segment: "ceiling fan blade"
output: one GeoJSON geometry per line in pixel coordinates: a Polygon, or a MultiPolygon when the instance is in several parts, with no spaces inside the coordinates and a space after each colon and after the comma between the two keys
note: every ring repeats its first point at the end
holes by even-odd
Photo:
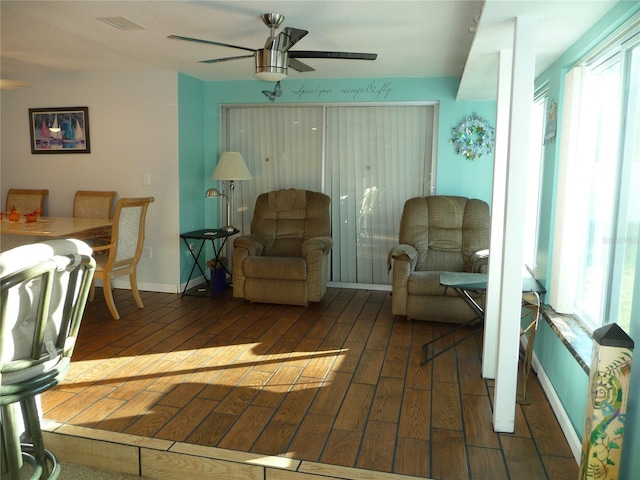
{"type": "Polygon", "coordinates": [[[374,60],[377,58],[377,54],[373,53],[341,52],[319,51],[304,51],[300,50],[298,51],[289,51],[289,58],[328,58],[341,59],[364,60],[374,60]]]}
{"type": "Polygon", "coordinates": [[[273,44],[273,48],[279,51],[284,52],[288,51],[289,49],[305,36],[308,34],[308,31],[290,27],[285,27],[274,39],[273,44]]]}
{"type": "Polygon", "coordinates": [[[289,58],[289,67],[299,72],[307,72],[314,71],[316,70],[312,67],[294,58],[289,58]]]}
{"type": "Polygon", "coordinates": [[[244,55],[240,56],[228,57],[216,59],[212,59],[199,61],[199,63],[210,63],[208,64],[216,63],[233,60],[254,57],[255,55],[256,54],[252,54],[250,55],[244,55]]]}
{"type": "Polygon", "coordinates": [[[248,51],[255,52],[255,49],[224,43],[212,41],[193,38],[189,37],[175,35],[171,35],[166,38],[187,41],[206,44],[213,45],[228,47],[233,48],[240,49],[248,51]]]}

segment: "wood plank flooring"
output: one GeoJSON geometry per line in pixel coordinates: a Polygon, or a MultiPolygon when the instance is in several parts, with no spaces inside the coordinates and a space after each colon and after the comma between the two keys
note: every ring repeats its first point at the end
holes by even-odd
{"type": "MultiPolygon", "coordinates": [[[[390,293],[330,288],[322,302],[304,307],[256,304],[232,298],[231,289],[216,293],[215,298],[142,292],[145,308],[138,310],[128,290],[115,290],[115,299],[122,319],[112,320],[99,289],[94,302],[88,304],[68,376],[62,384],[43,395],[44,418],[65,424],[232,450],[436,479],[564,479],[577,477],[578,467],[535,375],[531,375],[528,389],[533,401],[528,405],[517,405],[515,434],[496,434],[491,427],[493,383],[480,378],[481,334],[474,336],[421,367],[423,344],[451,327],[441,324],[413,321],[391,315],[390,293]]],[[[444,348],[451,340],[439,340],[436,348],[444,348]]]]}

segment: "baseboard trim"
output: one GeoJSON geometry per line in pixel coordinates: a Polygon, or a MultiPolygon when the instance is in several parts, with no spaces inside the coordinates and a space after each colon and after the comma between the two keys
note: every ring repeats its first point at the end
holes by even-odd
{"type": "MultiPolygon", "coordinates": [[[[138,282],[138,289],[141,291],[148,291],[162,293],[181,293],[184,287],[184,283],[180,285],[173,285],[138,282]]],[[[128,278],[117,279],[112,283],[114,288],[121,289],[130,290],[131,286],[128,278]]],[[[198,279],[192,279],[189,289],[204,282],[204,277],[199,277],[200,283],[197,282],[198,279]]],[[[103,283],[100,281],[96,281],[96,286],[101,287],[103,283]]]]}

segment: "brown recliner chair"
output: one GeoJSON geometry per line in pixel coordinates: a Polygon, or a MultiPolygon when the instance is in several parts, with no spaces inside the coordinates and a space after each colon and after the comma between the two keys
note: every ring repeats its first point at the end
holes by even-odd
{"type": "Polygon", "coordinates": [[[233,279],[233,296],[254,302],[302,305],[320,301],[327,290],[329,254],[332,248],[330,217],[330,197],[321,193],[297,189],[284,189],[261,194],[257,199],[251,225],[251,234],[235,238],[232,263],[233,279]]]}
{"type": "MultiPolygon", "coordinates": [[[[455,196],[430,196],[409,199],[405,202],[400,225],[399,243],[390,250],[388,260],[392,275],[392,313],[415,319],[454,323],[464,323],[473,319],[476,313],[451,289],[446,289],[440,285],[440,273],[444,271],[455,272],[486,272],[490,234],[490,216],[488,204],[481,200],[455,196]]],[[[479,303],[483,303],[483,298],[478,296],[479,303]]]]}

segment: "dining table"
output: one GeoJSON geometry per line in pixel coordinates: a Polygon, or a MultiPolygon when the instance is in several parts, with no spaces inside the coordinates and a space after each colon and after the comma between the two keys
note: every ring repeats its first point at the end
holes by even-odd
{"type": "Polygon", "coordinates": [[[105,231],[111,228],[113,220],[106,218],[57,217],[38,217],[36,221],[28,222],[24,217],[17,221],[10,221],[4,216],[0,223],[0,251],[4,251],[18,246],[54,238],[78,238],[83,239],[105,235],[105,231]]]}

